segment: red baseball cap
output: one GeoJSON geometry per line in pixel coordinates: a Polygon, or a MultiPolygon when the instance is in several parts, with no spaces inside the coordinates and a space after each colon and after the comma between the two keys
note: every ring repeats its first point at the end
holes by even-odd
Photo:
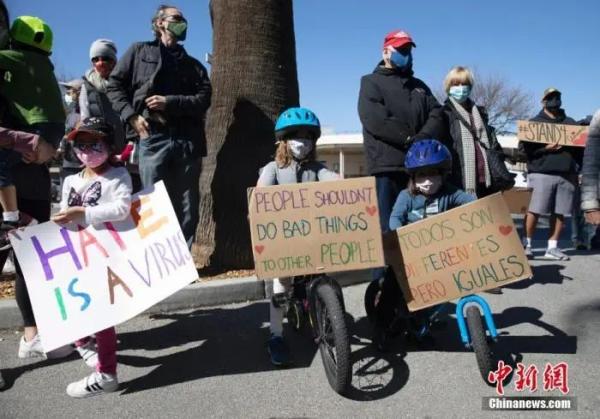
{"type": "Polygon", "coordinates": [[[383,47],[385,48],[389,46],[395,48],[399,48],[405,45],[410,43],[413,47],[417,47],[413,40],[411,36],[407,32],[400,30],[396,30],[389,33],[385,36],[383,47]]]}

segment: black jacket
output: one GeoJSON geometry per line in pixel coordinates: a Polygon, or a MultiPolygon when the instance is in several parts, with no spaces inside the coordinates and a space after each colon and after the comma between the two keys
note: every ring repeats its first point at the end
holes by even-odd
{"type": "MultiPolygon", "coordinates": [[[[546,144],[522,141],[519,144],[519,150],[523,152],[527,157],[527,167],[529,173],[534,173],[557,174],[561,175],[577,173],[578,169],[582,165],[583,151],[583,147],[572,147],[564,146],[557,150],[545,150],[546,144]]],[[[577,125],[576,121],[566,115],[562,109],[559,116],[555,119],[550,118],[542,109],[537,116],[531,119],[531,121],[549,123],[577,125]]]]}
{"type": "Polygon", "coordinates": [[[403,74],[394,69],[388,69],[379,64],[373,73],[362,77],[358,105],[359,116],[363,127],[364,146],[366,154],[367,168],[369,174],[404,171],[405,152],[414,140],[429,138],[439,138],[440,134],[439,130],[442,125],[440,105],[424,82],[412,76],[412,71],[403,74]]]}
{"type": "MultiPolygon", "coordinates": [[[[460,121],[457,112],[451,104],[447,98],[442,108],[443,124],[444,134],[438,139],[447,146],[451,153],[453,158],[453,162],[452,173],[450,177],[450,182],[456,186],[464,188],[464,179],[463,170],[464,160],[462,139],[460,121]]],[[[497,139],[494,128],[488,124],[488,116],[485,108],[476,105],[469,99],[468,103],[464,105],[470,111],[470,106],[477,106],[484,123],[490,143],[490,149],[500,152],[502,152],[502,148],[497,139]]]]}
{"type": "MultiPolygon", "coordinates": [[[[206,155],[206,143],[204,131],[205,112],[209,109],[212,90],[206,69],[200,62],[188,55],[181,46],[177,46],[182,57],[176,68],[163,68],[162,63],[166,48],[156,41],[134,43],[118,62],[110,77],[107,92],[113,107],[125,122],[135,114],[142,115],[151,122],[155,120],[163,122],[151,123],[151,132],[167,131],[172,135],[191,141],[202,156],[206,155]],[[145,99],[155,94],[164,94],[167,100],[165,112],[158,117],[146,108],[145,99]],[[159,74],[163,77],[172,77],[179,89],[175,94],[156,91],[156,81],[159,74]]],[[[138,136],[127,123],[127,139],[138,136]]]]}

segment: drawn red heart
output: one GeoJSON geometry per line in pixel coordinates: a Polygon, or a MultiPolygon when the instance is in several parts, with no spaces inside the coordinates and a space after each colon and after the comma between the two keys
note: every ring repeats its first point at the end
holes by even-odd
{"type": "Polygon", "coordinates": [[[512,226],[499,226],[499,228],[498,228],[500,233],[505,236],[508,235],[512,232],[513,228],[512,226]]]}
{"type": "Polygon", "coordinates": [[[366,209],[367,213],[372,216],[377,213],[377,208],[374,204],[373,206],[367,206],[366,209]]]}
{"type": "Polygon", "coordinates": [[[263,245],[256,245],[254,246],[257,253],[260,254],[264,251],[265,246],[263,245]]]}
{"type": "Polygon", "coordinates": [[[571,142],[575,145],[585,145],[585,144],[587,140],[588,134],[589,133],[586,132],[582,133],[575,139],[571,142]]]}

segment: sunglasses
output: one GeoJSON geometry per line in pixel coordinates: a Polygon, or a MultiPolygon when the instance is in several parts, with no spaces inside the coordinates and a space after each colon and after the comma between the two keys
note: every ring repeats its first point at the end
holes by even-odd
{"type": "Polygon", "coordinates": [[[91,63],[96,63],[100,61],[105,62],[111,62],[115,61],[110,57],[102,56],[96,56],[98,57],[93,57],[91,61],[93,62],[91,63]]]}
{"type": "Polygon", "coordinates": [[[94,143],[76,143],[72,146],[78,150],[84,152],[88,151],[101,152],[105,151],[105,147],[103,143],[101,142],[96,142],[94,143]]]}

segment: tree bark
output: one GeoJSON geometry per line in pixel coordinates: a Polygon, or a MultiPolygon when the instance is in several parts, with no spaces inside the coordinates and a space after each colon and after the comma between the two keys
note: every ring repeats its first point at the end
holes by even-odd
{"type": "Polygon", "coordinates": [[[211,75],[213,95],[206,126],[208,149],[200,179],[200,220],[197,230],[197,238],[192,250],[197,265],[218,270],[253,268],[253,260],[247,216],[247,188],[255,185],[260,167],[272,159],[275,150],[273,121],[282,110],[299,104],[292,0],[211,0],[210,8],[213,31],[213,49],[211,75]]]}

